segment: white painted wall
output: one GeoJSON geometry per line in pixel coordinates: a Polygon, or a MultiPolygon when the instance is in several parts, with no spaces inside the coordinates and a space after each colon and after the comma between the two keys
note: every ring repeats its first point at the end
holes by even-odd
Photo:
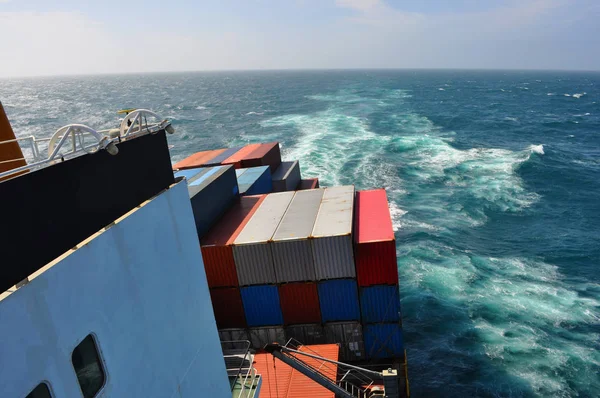
{"type": "MultiPolygon", "coordinates": [[[[48,266],[28,284],[0,301],[0,397],[23,397],[41,381],[48,381],[56,398],[81,396],[71,358],[72,351],[87,334],[94,333],[100,348],[108,378],[102,397],[231,397],[186,184],[183,180],[138,209],[121,218],[116,224],[96,235],[83,246],[48,266]]],[[[35,241],[30,249],[35,251],[35,241]]]]}

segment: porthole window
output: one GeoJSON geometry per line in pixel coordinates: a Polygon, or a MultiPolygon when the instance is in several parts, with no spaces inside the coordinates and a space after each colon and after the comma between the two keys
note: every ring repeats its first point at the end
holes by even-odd
{"type": "Polygon", "coordinates": [[[72,356],[72,363],[76,372],[77,378],[84,398],[93,398],[101,389],[105,382],[105,374],[95,340],[90,333],[73,351],[72,356]]]}
{"type": "Polygon", "coordinates": [[[45,383],[41,383],[27,395],[26,398],[52,398],[48,385],[45,383]]]}

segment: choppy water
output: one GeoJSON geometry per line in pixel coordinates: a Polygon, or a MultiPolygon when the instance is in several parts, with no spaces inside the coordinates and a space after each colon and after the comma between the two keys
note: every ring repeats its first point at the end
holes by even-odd
{"type": "Polygon", "coordinates": [[[281,141],[286,159],[300,159],[304,176],[319,176],[323,185],[356,183],[357,188],[386,187],[396,230],[405,336],[413,395],[418,396],[505,396],[600,397],[600,74],[533,72],[356,71],[352,72],[269,72],[185,74],[13,80],[0,82],[0,96],[19,135],[47,135],[66,123],[79,122],[98,128],[114,127],[116,109],[124,107],[146,107],[172,119],[179,132],[170,138],[174,162],[198,150],[259,141],[281,141]]]}

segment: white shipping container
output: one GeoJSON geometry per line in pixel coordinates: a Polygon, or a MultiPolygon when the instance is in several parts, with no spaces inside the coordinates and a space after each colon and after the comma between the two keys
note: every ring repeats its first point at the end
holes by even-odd
{"type": "Polygon", "coordinates": [[[355,191],[353,185],[327,188],[324,193],[311,236],[313,259],[315,266],[315,273],[318,280],[345,278],[355,278],[356,274],[354,262],[352,236],[355,191]]]}
{"type": "Polygon", "coordinates": [[[240,286],[275,283],[276,279],[272,254],[269,242],[273,236],[294,195],[294,192],[283,192],[268,195],[235,240],[233,247],[233,253],[240,286]]]}
{"type": "Polygon", "coordinates": [[[279,343],[280,345],[284,345],[286,343],[285,332],[283,327],[275,326],[270,327],[262,327],[250,328],[248,329],[251,343],[251,347],[255,349],[263,349],[265,345],[275,342],[279,343]]]}
{"type": "Polygon", "coordinates": [[[325,339],[328,344],[336,343],[340,344],[340,361],[345,362],[358,361],[366,359],[365,353],[363,333],[361,324],[358,322],[331,322],[324,325],[325,339]]]}
{"type": "Polygon", "coordinates": [[[322,198],[324,193],[324,189],[297,191],[272,238],[271,246],[276,277],[278,283],[282,283],[298,281],[315,281],[315,271],[311,244],[309,238],[313,229],[322,198]]]}

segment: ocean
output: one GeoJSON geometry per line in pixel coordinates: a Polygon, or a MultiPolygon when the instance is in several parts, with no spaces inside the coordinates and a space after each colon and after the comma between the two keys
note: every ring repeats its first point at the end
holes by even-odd
{"type": "Polygon", "coordinates": [[[355,184],[358,189],[386,187],[396,233],[404,331],[412,396],[549,397],[600,397],[600,73],[489,71],[405,71],[311,71],[227,72],[43,78],[0,80],[0,96],[17,135],[48,136],[64,124],[83,123],[97,129],[116,127],[118,108],[135,107],[151,109],[170,119],[178,132],[169,138],[173,162],[197,151],[255,142],[280,141],[285,159],[300,159],[303,177],[319,177],[322,185],[355,184]]]}

